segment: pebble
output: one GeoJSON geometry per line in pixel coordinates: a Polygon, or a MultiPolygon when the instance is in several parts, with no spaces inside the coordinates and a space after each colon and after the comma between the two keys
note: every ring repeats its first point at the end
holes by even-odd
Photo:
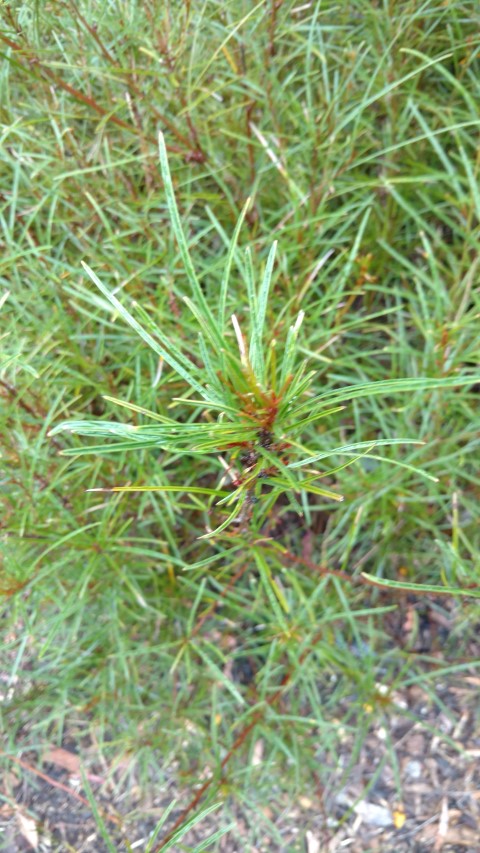
{"type": "Polygon", "coordinates": [[[388,808],[372,803],[365,801],[360,801],[354,808],[355,812],[362,818],[364,822],[370,825],[378,827],[390,827],[393,823],[393,817],[388,808]]]}
{"type": "Polygon", "coordinates": [[[406,766],[405,770],[407,777],[411,780],[417,780],[421,778],[422,774],[422,766],[419,760],[409,760],[406,766]]]}

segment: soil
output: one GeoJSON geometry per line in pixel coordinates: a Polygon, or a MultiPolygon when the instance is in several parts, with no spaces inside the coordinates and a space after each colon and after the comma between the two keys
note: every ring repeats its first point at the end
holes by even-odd
{"type": "MultiPolygon", "coordinates": [[[[341,735],[340,762],[328,768],[329,756],[319,741],[317,753],[322,772],[305,794],[287,802],[281,794],[273,797],[264,810],[282,842],[265,835],[258,846],[241,846],[227,833],[218,844],[223,853],[277,851],[281,853],[423,853],[480,853],[480,681],[475,664],[480,658],[480,649],[475,630],[461,652],[473,663],[462,670],[432,679],[432,666],[445,664],[441,646],[447,642],[457,604],[452,601],[438,607],[422,604],[421,628],[410,645],[411,654],[428,652],[429,679],[421,679],[400,691],[385,692],[379,685],[376,709],[365,703],[359,725],[371,716],[372,720],[361,749],[353,762],[354,735],[341,735]]],[[[150,836],[168,804],[177,796],[182,803],[189,802],[189,791],[172,776],[147,802],[139,784],[105,785],[105,768],[95,766],[94,745],[73,731],[60,748],[46,747],[40,765],[36,753],[26,753],[3,764],[9,768],[0,783],[0,850],[10,853],[35,850],[45,853],[102,853],[109,851],[145,850],[150,836]],[[95,804],[108,830],[110,845],[106,842],[91,809],[80,773],[80,756],[90,755],[88,780],[95,804]]],[[[221,808],[191,830],[177,849],[190,849],[221,827],[221,808]]],[[[406,599],[389,627],[392,637],[409,647],[409,619],[416,600],[406,599]]],[[[239,670],[231,666],[225,674],[241,684],[254,678],[254,661],[239,670]]],[[[232,804],[237,826],[235,837],[249,837],[249,817],[232,804]]],[[[261,741],[254,748],[255,761],[262,761],[261,741]]],[[[170,826],[179,814],[172,812],[170,826]]]]}

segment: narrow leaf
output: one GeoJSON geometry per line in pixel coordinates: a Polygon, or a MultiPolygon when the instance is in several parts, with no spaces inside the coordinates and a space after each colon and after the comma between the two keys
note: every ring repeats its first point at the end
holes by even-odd
{"type": "Polygon", "coordinates": [[[263,348],[262,350],[264,328],[268,298],[271,282],[277,245],[277,241],[275,241],[272,246],[268,256],[265,271],[258,295],[257,312],[255,319],[255,337],[252,336],[250,351],[250,359],[253,369],[258,381],[263,384],[265,380],[264,369],[263,348]]]}
{"type": "Polygon", "coordinates": [[[224,333],[226,322],[226,306],[228,287],[231,268],[236,249],[241,228],[250,203],[250,196],[246,201],[238,219],[230,244],[228,251],[220,290],[219,305],[218,320],[221,333],[224,333]]]}
{"type": "Polygon", "coordinates": [[[222,338],[216,322],[210,310],[199,282],[196,275],[190,255],[186,238],[182,225],[175,197],[163,133],[159,132],[159,156],[162,175],[170,217],[173,229],[180,251],[187,276],[195,299],[206,324],[216,338],[218,344],[222,345],[222,338]]]}
{"type": "Polygon", "coordinates": [[[93,271],[86,263],[82,261],[82,265],[87,274],[122,317],[151,348],[154,352],[165,360],[186,382],[206,399],[208,399],[208,393],[194,377],[191,373],[186,370],[170,353],[165,347],[160,345],[141,325],[120,302],[113,293],[108,290],[93,271]]]}
{"type": "Polygon", "coordinates": [[[453,588],[443,587],[427,584],[419,584],[402,581],[400,582],[382,578],[378,578],[367,573],[361,573],[361,576],[369,583],[378,587],[401,591],[406,591],[416,593],[429,593],[437,595],[466,596],[480,598],[480,586],[473,588],[453,588]]]}

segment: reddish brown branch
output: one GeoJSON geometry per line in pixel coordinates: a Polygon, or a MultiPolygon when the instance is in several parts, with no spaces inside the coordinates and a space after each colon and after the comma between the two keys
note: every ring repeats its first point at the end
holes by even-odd
{"type": "MultiPolygon", "coordinates": [[[[295,671],[293,667],[282,676],[278,689],[266,699],[264,707],[254,712],[250,721],[240,732],[221,762],[220,769],[224,770],[230,760],[257,724],[264,716],[266,708],[273,707],[283,694],[286,687],[291,681],[295,671]]],[[[208,778],[197,791],[192,799],[178,817],[170,831],[155,849],[153,853],[159,853],[172,837],[176,831],[180,828],[188,815],[193,811],[215,779],[215,774],[208,778]]],[[[309,647],[300,655],[299,662],[303,663],[307,657],[324,636],[324,631],[320,630],[314,637],[309,647]]],[[[229,582],[232,587],[235,577],[229,582]]],[[[242,572],[246,569],[244,565],[242,572]]]]}
{"type": "MultiPolygon", "coordinates": [[[[116,67],[116,62],[115,58],[104,44],[96,28],[90,24],[82,14],[74,2],[74,0],[70,0],[70,5],[78,19],[82,24],[96,43],[105,59],[116,67]]],[[[166,116],[158,111],[152,104],[149,104],[149,109],[154,118],[170,131],[182,145],[189,149],[191,148],[190,142],[166,116]]],[[[133,93],[138,100],[142,100],[143,96],[141,91],[131,79],[127,79],[126,82],[131,96],[133,93]]],[[[198,140],[195,139],[195,143],[198,145],[198,140]]],[[[140,127],[137,132],[142,132],[140,127]]],[[[190,121],[187,115],[187,123],[190,121]]],[[[126,76],[125,71],[122,76],[126,76]]],[[[139,126],[141,121],[138,121],[139,126]]],[[[191,157],[192,152],[189,152],[191,157]]]]}
{"type": "MultiPolygon", "coordinates": [[[[294,672],[293,666],[289,671],[285,673],[276,691],[265,700],[265,707],[254,712],[250,721],[241,731],[220,764],[220,770],[224,769],[234,754],[244,742],[255,726],[264,717],[265,709],[275,705],[292,679],[294,672]]],[[[330,569],[329,567],[319,565],[308,559],[299,557],[286,550],[282,550],[282,556],[295,563],[300,564],[321,575],[337,577],[348,582],[372,585],[370,581],[361,575],[352,576],[343,571],[330,569]]],[[[192,799],[178,817],[168,834],[155,849],[154,853],[159,853],[185,821],[186,817],[194,810],[217,776],[211,775],[197,791],[192,799]]],[[[299,658],[299,663],[302,664],[324,636],[323,628],[313,638],[309,646],[302,653],[299,658]]],[[[230,581],[228,586],[225,590],[226,593],[243,574],[246,568],[245,564],[230,581]]],[[[202,624],[214,607],[211,607],[202,618],[202,624]]],[[[397,588],[387,590],[402,594],[405,592],[397,588]]],[[[382,585],[382,591],[387,589],[382,585]]]]}
{"type": "MultiPolygon", "coordinates": [[[[183,823],[188,814],[196,807],[216,777],[213,775],[206,780],[186,807],[179,816],[168,834],[155,849],[153,853],[159,853],[172,837],[176,831],[183,823]]],[[[265,709],[254,712],[251,721],[243,728],[230,749],[221,761],[220,769],[223,770],[237,750],[245,741],[247,737],[264,715],[265,709]]],[[[281,696],[285,687],[291,679],[294,671],[292,670],[283,676],[282,680],[279,687],[271,696],[266,699],[265,705],[270,708],[281,696]]],[[[323,634],[319,634],[315,641],[318,642],[323,634]]]]}
{"type": "Polygon", "coordinates": [[[275,38],[276,32],[277,16],[277,12],[282,4],[282,0],[271,0],[271,7],[269,29],[269,42],[268,51],[269,57],[274,57],[276,52],[275,38]]]}
{"type": "MultiPolygon", "coordinates": [[[[10,755],[0,750],[0,755],[11,761],[15,762],[23,768],[31,772],[51,785],[65,792],[70,796],[77,800],[91,810],[90,803],[84,797],[77,793],[70,787],[52,778],[26,762],[17,756],[10,755]]],[[[100,808],[97,803],[97,807],[103,814],[104,818],[120,827],[122,822],[116,817],[110,815],[104,810],[100,808]]]]}
{"type": "Polygon", "coordinates": [[[332,569],[326,566],[319,565],[305,557],[299,557],[286,549],[282,549],[281,553],[288,561],[302,565],[314,572],[314,573],[326,576],[334,576],[351,583],[358,581],[362,582],[361,576],[353,576],[344,571],[332,569]]]}
{"type": "MultiPolygon", "coordinates": [[[[72,86],[57,75],[50,69],[29,49],[21,46],[2,34],[0,34],[0,39],[15,51],[25,57],[30,65],[38,68],[40,72],[39,76],[43,74],[51,82],[65,91],[78,101],[83,103],[102,116],[108,121],[125,130],[137,136],[140,134],[138,128],[114,115],[111,110],[107,110],[93,98],[89,96],[72,86]]],[[[167,146],[169,151],[176,153],[184,153],[182,149],[177,146],[167,146]]],[[[33,69],[28,69],[21,61],[17,60],[19,66],[28,73],[34,73],[33,69]]],[[[155,138],[150,136],[144,136],[145,140],[156,146],[157,142],[155,138]]],[[[187,152],[190,159],[196,152],[187,152]]]]}
{"type": "MultiPolygon", "coordinates": [[[[18,389],[13,385],[4,379],[0,379],[0,385],[7,391],[11,398],[15,400],[19,407],[32,416],[37,422],[41,422],[46,417],[44,412],[38,412],[20,397],[18,389]]],[[[53,445],[60,449],[61,449],[61,445],[56,438],[51,439],[53,445]]]]}

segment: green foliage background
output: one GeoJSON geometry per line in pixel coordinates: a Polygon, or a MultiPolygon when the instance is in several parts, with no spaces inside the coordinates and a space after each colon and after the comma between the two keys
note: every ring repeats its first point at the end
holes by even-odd
{"type": "MultiPolygon", "coordinates": [[[[325,485],[345,496],[343,503],[303,496],[301,521],[288,503],[276,505],[268,530],[275,545],[266,551],[242,536],[207,543],[198,539],[213,522],[207,502],[188,487],[217,488],[222,469],[216,454],[202,458],[148,449],[63,458],[62,449],[85,448],[86,440],[48,432],[66,418],[144,423],[141,416],[117,408],[105,395],[184,421],[199,415],[183,402],[187,385],[143,343],[83,274],[83,259],[130,310],[134,300],[148,320],[186,351],[194,340],[186,276],[171,224],[159,163],[157,133],[164,131],[180,214],[206,303],[216,309],[228,247],[246,199],[252,197],[238,243],[250,247],[258,282],[274,239],[279,243],[265,322],[280,351],[300,310],[305,312],[296,350],[315,372],[315,394],[364,382],[425,377],[440,381],[471,372],[478,366],[479,134],[479,12],[475,2],[236,3],[232,2],[11,3],[1,8],[0,288],[11,291],[2,308],[1,373],[4,637],[1,665],[13,687],[0,709],[8,751],[40,750],[43,742],[59,742],[70,727],[92,734],[111,767],[126,757],[144,785],[181,779],[186,790],[207,770],[214,775],[244,726],[259,712],[258,721],[230,762],[222,797],[256,816],[249,844],[268,831],[280,845],[278,830],[258,809],[271,795],[272,771],[276,774],[275,801],[308,788],[315,770],[327,785],[340,750],[339,719],[361,739],[371,720],[361,713],[379,681],[397,686],[432,677],[421,658],[405,654],[386,632],[385,612],[398,598],[315,571],[311,564],[343,572],[462,588],[478,582],[478,384],[352,399],[346,409],[310,427],[305,443],[319,452],[347,444],[399,438],[426,442],[423,446],[399,444],[377,451],[407,468],[368,458],[337,471],[325,485]],[[185,492],[91,493],[89,488],[184,485],[185,492]],[[265,761],[253,766],[248,752],[260,735],[265,741],[265,761]],[[267,702],[288,672],[282,708],[267,702]],[[230,676],[231,663],[254,673],[248,684],[230,676]],[[239,582],[225,593],[225,586],[246,565],[239,582]],[[304,564],[284,559],[285,547],[304,564]]],[[[445,666],[456,668],[478,616],[478,604],[462,599],[445,650],[445,666]]],[[[232,264],[226,310],[248,323],[248,293],[240,269],[232,264]]],[[[234,329],[226,325],[226,341],[235,344],[234,329]]],[[[219,797],[219,775],[208,794],[219,797]]]]}

